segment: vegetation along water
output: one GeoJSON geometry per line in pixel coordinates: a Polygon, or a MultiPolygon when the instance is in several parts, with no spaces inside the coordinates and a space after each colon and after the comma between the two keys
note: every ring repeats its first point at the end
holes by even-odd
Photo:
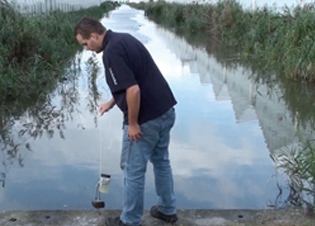
{"type": "Polygon", "coordinates": [[[70,12],[63,12],[59,10],[33,15],[26,15],[21,13],[14,7],[4,0],[0,0],[0,101],[15,100],[22,97],[30,100],[39,94],[44,95],[65,75],[65,69],[67,65],[74,56],[75,52],[80,48],[75,39],[73,32],[73,28],[78,20],[83,16],[90,16],[99,19],[107,12],[114,9],[119,4],[112,2],[105,2],[98,6],[93,6],[88,8],[70,12]]]}
{"type": "Polygon", "coordinates": [[[164,1],[159,1],[146,3],[142,2],[137,4],[130,3],[131,6],[139,9],[143,9],[148,17],[158,23],[162,24],[179,32],[191,33],[189,35],[203,35],[215,42],[235,51],[239,54],[239,60],[248,61],[279,76],[301,81],[315,82],[315,66],[314,62],[315,58],[315,4],[307,4],[302,8],[298,6],[295,8],[284,7],[282,10],[270,8],[268,6],[252,11],[244,9],[239,1],[233,0],[221,0],[214,4],[202,4],[192,3],[188,4],[172,3],[168,3],[164,1]]]}

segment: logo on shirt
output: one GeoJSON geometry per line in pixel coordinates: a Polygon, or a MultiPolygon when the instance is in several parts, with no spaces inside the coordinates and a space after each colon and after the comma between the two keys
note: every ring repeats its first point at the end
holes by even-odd
{"type": "Polygon", "coordinates": [[[118,84],[114,74],[112,68],[109,68],[109,71],[111,76],[115,86],[116,85],[118,84]]]}

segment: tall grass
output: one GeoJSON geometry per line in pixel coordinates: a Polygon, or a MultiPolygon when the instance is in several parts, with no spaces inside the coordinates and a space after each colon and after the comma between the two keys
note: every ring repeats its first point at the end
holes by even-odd
{"type": "Polygon", "coordinates": [[[66,13],[60,11],[56,11],[49,13],[36,16],[26,16],[20,13],[9,4],[1,0],[0,3],[0,101],[9,100],[15,100],[21,96],[32,99],[35,96],[43,94],[45,89],[58,81],[64,74],[65,68],[75,53],[80,48],[75,39],[73,32],[74,27],[77,21],[83,16],[89,16],[98,19],[108,12],[116,7],[119,3],[105,2],[101,5],[66,13]]]}
{"type": "Polygon", "coordinates": [[[159,23],[179,31],[184,31],[187,33],[203,35],[207,37],[211,42],[215,41],[240,53],[241,60],[245,62],[255,62],[256,66],[264,69],[281,77],[302,81],[315,82],[315,76],[315,4],[308,4],[304,8],[298,7],[291,9],[284,7],[281,11],[266,7],[257,10],[253,12],[244,10],[238,1],[234,0],[222,0],[214,4],[190,4],[168,3],[161,1],[135,4],[131,3],[130,5],[140,9],[144,9],[147,16],[151,19],[159,23]]]}

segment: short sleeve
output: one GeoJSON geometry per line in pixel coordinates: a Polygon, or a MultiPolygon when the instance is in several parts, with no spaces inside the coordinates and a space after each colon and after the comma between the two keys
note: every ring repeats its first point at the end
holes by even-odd
{"type": "Polygon", "coordinates": [[[130,67],[126,61],[122,56],[115,53],[114,53],[103,56],[103,57],[106,73],[106,79],[112,93],[120,92],[125,90],[131,86],[132,86],[138,83],[137,82],[135,78],[135,76],[130,67]]]}

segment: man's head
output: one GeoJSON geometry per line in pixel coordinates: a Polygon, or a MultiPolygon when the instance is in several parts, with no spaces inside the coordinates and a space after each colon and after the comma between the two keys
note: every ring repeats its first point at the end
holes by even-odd
{"type": "Polygon", "coordinates": [[[97,20],[90,18],[83,17],[80,21],[79,21],[74,30],[77,41],[84,47],[88,50],[94,51],[98,53],[102,51],[103,43],[103,39],[105,35],[106,31],[106,28],[97,20]]]}

